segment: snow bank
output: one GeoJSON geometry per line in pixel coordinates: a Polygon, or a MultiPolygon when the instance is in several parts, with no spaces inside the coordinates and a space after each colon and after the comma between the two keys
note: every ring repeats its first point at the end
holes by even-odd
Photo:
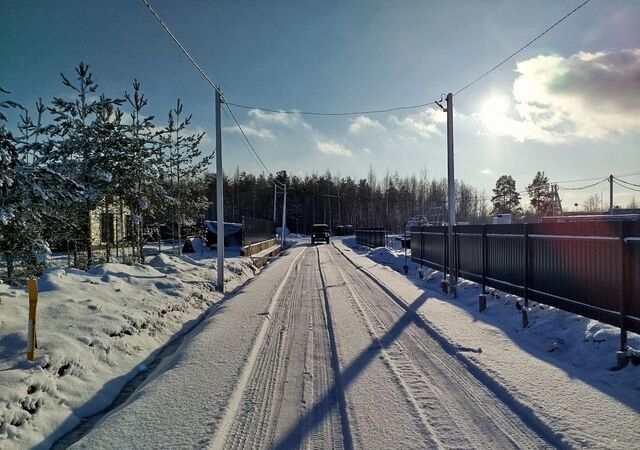
{"type": "MultiPolygon", "coordinates": [[[[207,309],[222,297],[215,290],[215,260],[210,258],[196,259],[159,254],[147,265],[102,264],[86,272],[74,269],[49,268],[38,281],[39,291],[37,326],[37,360],[33,363],[26,361],[28,300],[25,290],[0,284],[0,449],[29,448],[39,445],[46,448],[85,417],[96,413],[108,406],[124,385],[149,363],[157,350],[176,335],[192,328],[207,309]]],[[[254,275],[254,270],[247,258],[226,260],[225,279],[230,290],[254,275]]]]}

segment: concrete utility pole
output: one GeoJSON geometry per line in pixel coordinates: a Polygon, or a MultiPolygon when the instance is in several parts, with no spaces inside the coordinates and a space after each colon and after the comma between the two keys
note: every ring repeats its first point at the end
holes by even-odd
{"type": "Polygon", "coordinates": [[[220,88],[218,87],[215,93],[216,132],[216,175],[217,229],[217,281],[216,286],[218,291],[224,293],[224,214],[223,191],[223,177],[222,154],[221,131],[221,103],[220,88]]]}
{"type": "Polygon", "coordinates": [[[285,183],[283,191],[284,191],[282,218],[281,242],[281,250],[284,250],[285,241],[286,219],[286,205],[287,191],[287,187],[285,183]]]}
{"type": "Polygon", "coordinates": [[[276,223],[276,211],[277,193],[277,186],[274,182],[274,193],[273,212],[273,222],[276,223]]]}
{"type": "Polygon", "coordinates": [[[446,97],[447,106],[445,109],[439,101],[434,102],[447,114],[447,145],[448,167],[448,203],[449,207],[448,228],[448,242],[449,278],[448,283],[450,296],[457,297],[457,277],[454,269],[455,265],[455,257],[456,253],[454,247],[455,240],[454,239],[453,230],[456,220],[456,193],[455,186],[454,163],[453,128],[453,95],[449,92],[446,97]]]}
{"type": "Polygon", "coordinates": [[[448,232],[449,273],[449,293],[457,298],[457,292],[456,288],[457,282],[457,276],[454,269],[455,265],[454,231],[453,228],[456,223],[456,191],[454,169],[454,155],[453,132],[453,95],[449,92],[446,97],[447,105],[446,111],[447,113],[447,145],[448,167],[448,197],[449,209],[448,232]]]}
{"type": "Polygon", "coordinates": [[[609,177],[610,191],[610,195],[609,214],[612,215],[613,213],[613,175],[610,175],[609,177]]]}

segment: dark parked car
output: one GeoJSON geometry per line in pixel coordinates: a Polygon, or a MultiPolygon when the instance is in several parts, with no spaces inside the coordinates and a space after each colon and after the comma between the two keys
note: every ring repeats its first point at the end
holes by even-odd
{"type": "Polygon", "coordinates": [[[329,242],[329,229],[328,225],[324,224],[314,224],[312,227],[311,240],[311,244],[313,245],[318,242],[325,242],[327,245],[329,242]]]}

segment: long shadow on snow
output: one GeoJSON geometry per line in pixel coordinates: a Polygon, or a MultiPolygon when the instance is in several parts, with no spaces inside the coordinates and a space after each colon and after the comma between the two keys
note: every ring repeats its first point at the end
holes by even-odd
{"type": "MultiPolygon", "coordinates": [[[[452,300],[444,295],[439,288],[439,284],[442,279],[441,275],[431,280],[421,280],[415,277],[403,275],[400,268],[371,260],[363,253],[356,248],[355,238],[342,239],[343,244],[358,257],[371,263],[371,267],[381,265],[391,268],[422,291],[429,292],[429,296],[460,308],[473,317],[474,321],[485,323],[502,330],[511,340],[523,350],[536,358],[561,369],[572,378],[578,379],[617,401],[622,403],[636,411],[640,411],[640,403],[631,395],[625,395],[602,382],[597,381],[586,376],[584,372],[591,372],[583,368],[576,367],[567,362],[559,359],[559,354],[552,353],[547,350],[534,347],[521,341],[519,333],[522,329],[514,328],[508,324],[486,313],[480,313],[477,309],[477,302],[471,308],[458,300],[452,300]]],[[[423,318],[418,314],[421,320],[426,320],[425,325],[437,335],[439,340],[446,341],[428,322],[428,318],[423,318]]],[[[581,325],[585,331],[589,322],[588,318],[581,318],[581,325]]],[[[514,319],[517,323],[520,319],[520,312],[514,307],[514,319]]],[[[615,357],[614,350],[611,355],[611,367],[603,368],[603,372],[613,367],[615,357]]],[[[448,343],[440,342],[451,347],[457,353],[463,350],[448,343]]],[[[355,262],[351,262],[360,270],[369,268],[355,262]]],[[[488,296],[488,308],[491,308],[491,296],[488,296]]],[[[630,364],[625,370],[635,370],[630,364]]],[[[483,378],[485,375],[475,374],[476,378],[483,378]]]]}
{"type": "MultiPolygon", "coordinates": [[[[307,434],[319,425],[324,418],[323,411],[341,410],[340,399],[344,397],[344,391],[358,378],[360,374],[374,359],[378,358],[382,349],[388,348],[417,317],[415,312],[432,296],[424,294],[414,301],[409,308],[386,334],[377,341],[372,342],[354,361],[343,370],[335,374],[337,380],[324,397],[302,416],[298,421],[273,448],[283,450],[301,447],[307,434]],[[309,424],[309,427],[302,427],[303,424],[309,424]]],[[[352,448],[351,442],[346,442],[345,448],[352,448]]],[[[340,420],[346,420],[343,415],[340,420]]]]}

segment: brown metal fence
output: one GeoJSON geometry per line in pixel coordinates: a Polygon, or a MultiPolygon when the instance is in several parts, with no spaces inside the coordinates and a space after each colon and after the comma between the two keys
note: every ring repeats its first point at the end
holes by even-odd
{"type": "Polygon", "coordinates": [[[355,233],[356,239],[356,244],[363,245],[369,247],[384,247],[386,244],[386,230],[383,228],[365,228],[363,229],[357,229],[355,233]]]}
{"type": "MultiPolygon", "coordinates": [[[[593,221],[588,222],[493,225],[463,225],[454,227],[455,257],[452,266],[459,276],[497,289],[523,297],[525,301],[532,300],[613,325],[621,328],[623,345],[626,345],[626,329],[640,334],[640,221],[593,221]]],[[[438,270],[449,268],[447,246],[447,227],[412,227],[411,232],[412,260],[438,270]]]]}
{"type": "Polygon", "coordinates": [[[276,238],[276,228],[275,223],[271,221],[247,217],[243,217],[242,222],[242,245],[246,246],[260,242],[270,240],[276,238]]]}

